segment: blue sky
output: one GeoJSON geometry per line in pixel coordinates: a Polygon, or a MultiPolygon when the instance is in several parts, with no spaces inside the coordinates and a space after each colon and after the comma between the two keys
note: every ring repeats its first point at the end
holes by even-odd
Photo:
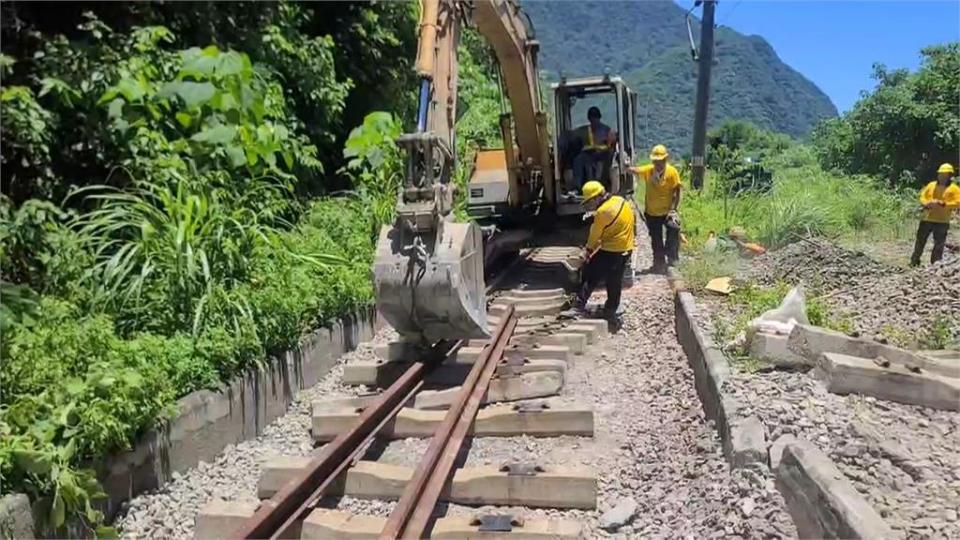
{"type": "MultiPolygon", "coordinates": [[[[832,100],[841,112],[849,109],[856,101],[861,91],[873,88],[872,63],[879,62],[890,68],[916,68],[919,64],[919,50],[927,45],[960,40],[960,2],[953,0],[936,1],[848,0],[722,0],[718,3],[716,19],[718,25],[728,26],[743,34],[756,34],[765,38],[785,62],[818,85],[832,100]]],[[[687,10],[693,5],[693,0],[675,1],[687,10]]],[[[703,13],[699,7],[695,12],[699,16],[703,13]]]]}

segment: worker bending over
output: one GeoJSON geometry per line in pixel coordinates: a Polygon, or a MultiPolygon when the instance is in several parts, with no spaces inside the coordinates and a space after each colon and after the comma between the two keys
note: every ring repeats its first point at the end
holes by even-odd
{"type": "Polygon", "coordinates": [[[652,149],[650,156],[652,164],[630,168],[645,184],[644,218],[650,235],[653,255],[653,263],[650,272],[661,273],[665,271],[665,264],[672,266],[677,263],[679,255],[680,223],[678,209],[681,198],[681,182],[679,173],[675,167],[667,163],[668,153],[665,145],[659,144],[652,149]]]}
{"type": "Polygon", "coordinates": [[[916,237],[915,247],[911,259],[911,266],[918,266],[928,238],[932,234],[934,239],[931,257],[931,264],[935,263],[942,258],[950,223],[951,213],[960,207],[960,187],[953,183],[954,168],[950,163],[944,163],[937,170],[937,180],[929,183],[921,190],[919,197],[923,210],[916,237]]]}
{"type": "Polygon", "coordinates": [[[617,319],[622,290],[624,270],[633,249],[635,240],[635,216],[631,204],[623,197],[609,194],[600,182],[588,181],[582,189],[583,205],[588,212],[595,212],[594,219],[590,229],[586,247],[588,257],[577,301],[579,311],[583,312],[593,291],[602,280],[606,284],[607,299],[604,308],[604,314],[609,321],[617,319]]]}

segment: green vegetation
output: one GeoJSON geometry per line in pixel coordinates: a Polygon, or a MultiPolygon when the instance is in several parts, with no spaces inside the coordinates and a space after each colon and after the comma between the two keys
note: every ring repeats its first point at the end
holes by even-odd
{"type": "Polygon", "coordinates": [[[933,350],[954,349],[960,346],[960,342],[953,338],[953,329],[957,327],[958,322],[942,314],[936,314],[930,324],[924,327],[919,334],[905,331],[890,325],[884,325],[880,330],[880,334],[896,345],[904,348],[916,350],[933,350]]]}
{"type": "Polygon", "coordinates": [[[294,347],[305,333],[373,302],[369,272],[378,227],[391,220],[403,164],[393,141],[403,128],[394,116],[374,108],[408,112],[413,106],[410,63],[416,18],[411,3],[258,5],[212,3],[101,5],[50,13],[39,5],[17,4],[4,12],[17,16],[23,26],[4,26],[0,87],[3,195],[0,199],[0,251],[3,341],[0,374],[0,483],[5,491],[27,492],[52,531],[62,531],[68,519],[93,533],[103,520],[91,502],[101,494],[94,473],[81,466],[126,447],[175,409],[175,399],[197,389],[210,388],[278,352],[294,347]]]}
{"type": "Polygon", "coordinates": [[[817,163],[811,148],[744,124],[726,124],[710,134],[714,141],[723,141],[724,134],[735,132],[743,134],[736,138],[728,138],[729,146],[722,142],[715,142],[712,147],[711,168],[706,188],[700,193],[687,189],[683,201],[684,232],[689,240],[689,250],[699,250],[711,231],[719,235],[734,227],[742,227],[751,239],[768,248],[776,248],[808,235],[838,237],[880,232],[887,234],[903,232],[903,222],[910,218],[911,205],[904,195],[888,189],[880,182],[866,175],[849,176],[824,171],[817,163]],[[735,192],[731,178],[713,170],[733,171],[744,156],[760,157],[762,165],[772,172],[772,186],[735,192]]]}
{"type": "MultiPolygon", "coordinates": [[[[668,0],[648,2],[607,1],[565,2],[561,4],[539,1],[526,1],[522,4],[529,13],[542,46],[541,64],[548,80],[558,80],[561,73],[568,77],[603,74],[605,69],[622,77],[639,94],[638,145],[648,148],[662,141],[677,156],[688,154],[691,147],[697,68],[691,57],[683,8],[668,0]]],[[[716,63],[714,67],[709,122],[715,126],[727,120],[744,120],[768,130],[785,133],[797,138],[806,137],[819,120],[837,116],[837,110],[825,94],[804,76],[783,63],[769,44],[760,36],[745,36],[721,25],[716,32],[716,63]]],[[[699,36],[699,25],[697,21],[692,30],[699,36]]]]}
{"type": "MultiPolygon", "coordinates": [[[[684,198],[683,213],[689,251],[697,253],[711,230],[720,234],[734,226],[743,227],[749,237],[772,249],[810,234],[840,239],[869,238],[900,238],[912,232],[911,227],[918,214],[915,199],[916,189],[931,178],[939,163],[954,159],[960,144],[960,110],[956,105],[960,97],[960,43],[924,48],[922,68],[914,74],[903,71],[888,72],[881,66],[876,66],[877,88],[865,96],[842,118],[824,121],[816,130],[812,145],[804,145],[743,122],[729,122],[710,132],[708,188],[698,194],[688,190],[684,198]],[[743,171],[745,158],[757,160],[772,173],[772,184],[742,191],[735,180],[736,173],[743,171]]],[[[695,275],[708,275],[716,256],[688,264],[695,275]]]]}
{"type": "Polygon", "coordinates": [[[873,92],[859,100],[855,106],[841,117],[824,122],[815,130],[813,138],[818,157],[825,168],[836,169],[849,173],[861,173],[881,176],[892,186],[916,188],[934,178],[937,167],[943,162],[956,163],[960,140],[960,43],[953,43],[928,47],[921,51],[922,65],[915,74],[903,69],[889,71],[882,65],[874,65],[874,77],[878,83],[873,92]]]}

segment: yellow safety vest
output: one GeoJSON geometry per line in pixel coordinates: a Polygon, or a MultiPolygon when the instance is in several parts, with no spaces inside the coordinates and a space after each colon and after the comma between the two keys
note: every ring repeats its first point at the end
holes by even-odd
{"type": "Polygon", "coordinates": [[[592,252],[598,248],[603,251],[618,253],[624,253],[632,250],[635,242],[635,217],[631,204],[622,197],[614,195],[598,207],[590,229],[587,244],[588,251],[592,252]]]}
{"type": "MultiPolygon", "coordinates": [[[[609,148],[607,144],[606,136],[600,138],[603,139],[598,143],[594,134],[594,131],[589,124],[580,128],[586,131],[585,138],[586,140],[584,149],[589,150],[606,150],[609,148]]],[[[606,135],[609,136],[610,129],[606,127],[606,135]]],[[[598,129],[598,131],[602,131],[605,126],[601,125],[598,129]]]]}

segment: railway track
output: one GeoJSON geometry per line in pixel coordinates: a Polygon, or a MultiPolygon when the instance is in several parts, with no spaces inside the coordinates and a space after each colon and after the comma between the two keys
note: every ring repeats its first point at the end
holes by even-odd
{"type": "Polygon", "coordinates": [[[380,538],[394,514],[393,537],[416,536],[426,510],[431,510],[423,537],[438,538],[708,537],[794,537],[796,533],[768,470],[730,470],[713,426],[704,418],[686,356],[675,339],[673,296],[664,277],[644,275],[624,295],[624,327],[610,335],[604,321],[558,319],[575,281],[577,264],[561,238],[560,247],[538,248],[491,280],[488,309],[494,330],[515,319],[516,323],[501,354],[484,341],[448,344],[428,352],[390,341],[389,328],[334,366],[330,374],[300,395],[287,414],[268,425],[260,437],[229,446],[210,463],[200,463],[159,490],[133,499],[119,522],[124,538],[236,538],[244,536],[296,538],[380,538]],[[496,358],[497,363],[474,418],[468,395],[482,395],[476,383],[496,358]],[[465,414],[472,420],[461,445],[453,431],[465,414]],[[446,418],[449,433],[433,439],[446,418]],[[475,368],[476,381],[466,385],[475,368]]]}
{"type": "Polygon", "coordinates": [[[593,436],[593,411],[580,407],[556,407],[535,400],[560,393],[568,364],[605,330],[605,321],[560,321],[556,315],[568,306],[569,292],[577,281],[579,248],[547,247],[528,250],[496,275],[488,288],[489,315],[494,332],[490,340],[438,344],[427,350],[397,342],[380,348],[377,361],[345,365],[343,383],[383,388],[370,395],[314,403],[312,429],[313,440],[326,443],[316,457],[279,460],[266,466],[258,484],[259,506],[223,504],[200,515],[195,537],[232,530],[231,538],[462,538],[478,534],[522,538],[577,538],[582,527],[574,520],[534,519],[509,512],[479,512],[471,516],[436,517],[437,503],[451,502],[476,506],[488,506],[595,509],[597,502],[597,478],[585,468],[544,466],[535,462],[505,462],[489,467],[461,467],[471,437],[554,436],[593,436]],[[362,459],[377,439],[427,438],[431,441],[413,470],[362,459]],[[332,494],[397,501],[388,517],[352,514],[318,506],[318,502],[332,494]]]}

